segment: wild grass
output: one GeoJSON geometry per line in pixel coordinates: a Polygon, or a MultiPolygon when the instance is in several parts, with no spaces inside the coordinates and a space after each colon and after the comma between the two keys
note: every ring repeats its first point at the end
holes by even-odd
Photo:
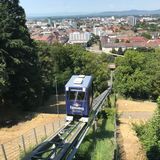
{"type": "Polygon", "coordinates": [[[110,99],[109,105],[107,102],[104,104],[110,108],[104,107],[103,110],[99,113],[98,118],[98,127],[95,133],[92,127],[91,129],[90,129],[88,133],[80,147],[75,157],[75,160],[112,160],[114,156],[114,153],[116,145],[114,137],[115,125],[114,127],[115,117],[115,107],[114,109],[115,103],[115,98],[113,95],[110,99]]]}

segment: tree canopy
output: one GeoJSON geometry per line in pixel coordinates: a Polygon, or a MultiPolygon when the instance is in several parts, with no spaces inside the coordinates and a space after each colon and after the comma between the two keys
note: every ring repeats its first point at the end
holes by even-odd
{"type": "Polygon", "coordinates": [[[31,39],[27,28],[25,24],[26,20],[25,19],[25,13],[22,7],[19,6],[19,0],[2,0],[0,3],[0,49],[1,55],[0,53],[1,68],[0,72],[1,76],[0,80],[1,94],[1,103],[7,103],[14,104],[18,105],[23,108],[36,105],[38,103],[38,99],[41,89],[38,82],[36,81],[40,81],[39,71],[38,64],[38,58],[35,53],[33,41],[31,39]]]}
{"type": "Polygon", "coordinates": [[[107,87],[107,81],[109,78],[109,72],[107,68],[108,63],[103,60],[108,57],[104,55],[97,55],[93,53],[87,51],[82,47],[78,45],[68,45],[64,46],[60,44],[49,45],[45,43],[37,43],[39,50],[39,56],[40,60],[42,77],[44,86],[44,91],[49,94],[48,89],[52,91],[55,86],[55,78],[57,79],[58,85],[59,90],[64,91],[64,86],[71,76],[71,75],[76,74],[93,75],[94,79],[94,85],[95,91],[100,92],[104,91],[107,87]]]}
{"type": "Polygon", "coordinates": [[[117,67],[115,73],[115,83],[114,83],[116,91],[121,94],[126,96],[127,97],[137,98],[146,99],[148,98],[155,99],[160,95],[160,62],[159,64],[160,57],[160,53],[156,51],[157,52],[140,52],[132,50],[130,50],[125,53],[124,57],[119,57],[116,59],[116,63],[117,67]]]}

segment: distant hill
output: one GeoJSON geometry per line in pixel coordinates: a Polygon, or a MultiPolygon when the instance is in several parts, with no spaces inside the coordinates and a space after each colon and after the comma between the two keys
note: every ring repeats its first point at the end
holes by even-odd
{"type": "Polygon", "coordinates": [[[145,15],[160,15],[160,9],[158,10],[135,10],[121,11],[109,11],[97,13],[90,14],[90,15],[95,16],[127,16],[134,15],[132,16],[145,15]]]}
{"type": "Polygon", "coordinates": [[[158,10],[136,10],[120,11],[110,11],[94,13],[71,13],[73,12],[69,13],[65,13],[67,14],[63,13],[62,15],[62,13],[58,15],[59,14],[47,14],[49,15],[43,14],[39,15],[38,14],[36,15],[32,15],[26,17],[29,19],[45,19],[47,17],[53,17],[58,19],[60,18],[64,19],[62,18],[76,18],[91,17],[96,16],[94,17],[100,16],[98,17],[111,16],[128,16],[133,15],[131,16],[147,15],[160,15],[160,9],[158,10]]]}

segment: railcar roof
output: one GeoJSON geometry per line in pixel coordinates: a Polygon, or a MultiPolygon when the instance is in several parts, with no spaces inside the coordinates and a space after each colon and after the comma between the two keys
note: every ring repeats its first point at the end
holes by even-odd
{"type": "Polygon", "coordinates": [[[81,84],[81,82],[79,83],[75,83],[75,80],[81,76],[77,75],[73,75],[70,79],[65,86],[66,87],[70,87],[68,88],[73,87],[84,88],[88,88],[91,84],[92,80],[92,76],[86,76],[83,78],[81,79],[83,79],[81,84]]]}

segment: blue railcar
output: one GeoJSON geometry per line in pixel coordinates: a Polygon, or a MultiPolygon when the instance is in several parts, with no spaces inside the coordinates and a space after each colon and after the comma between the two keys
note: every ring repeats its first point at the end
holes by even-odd
{"type": "Polygon", "coordinates": [[[92,76],[78,75],[73,75],[70,80],[69,80],[65,86],[66,105],[66,112],[67,116],[66,119],[67,121],[71,121],[74,119],[72,118],[78,117],[82,119],[80,120],[87,122],[88,120],[89,113],[92,105],[93,97],[92,83],[93,79],[92,76]]]}

